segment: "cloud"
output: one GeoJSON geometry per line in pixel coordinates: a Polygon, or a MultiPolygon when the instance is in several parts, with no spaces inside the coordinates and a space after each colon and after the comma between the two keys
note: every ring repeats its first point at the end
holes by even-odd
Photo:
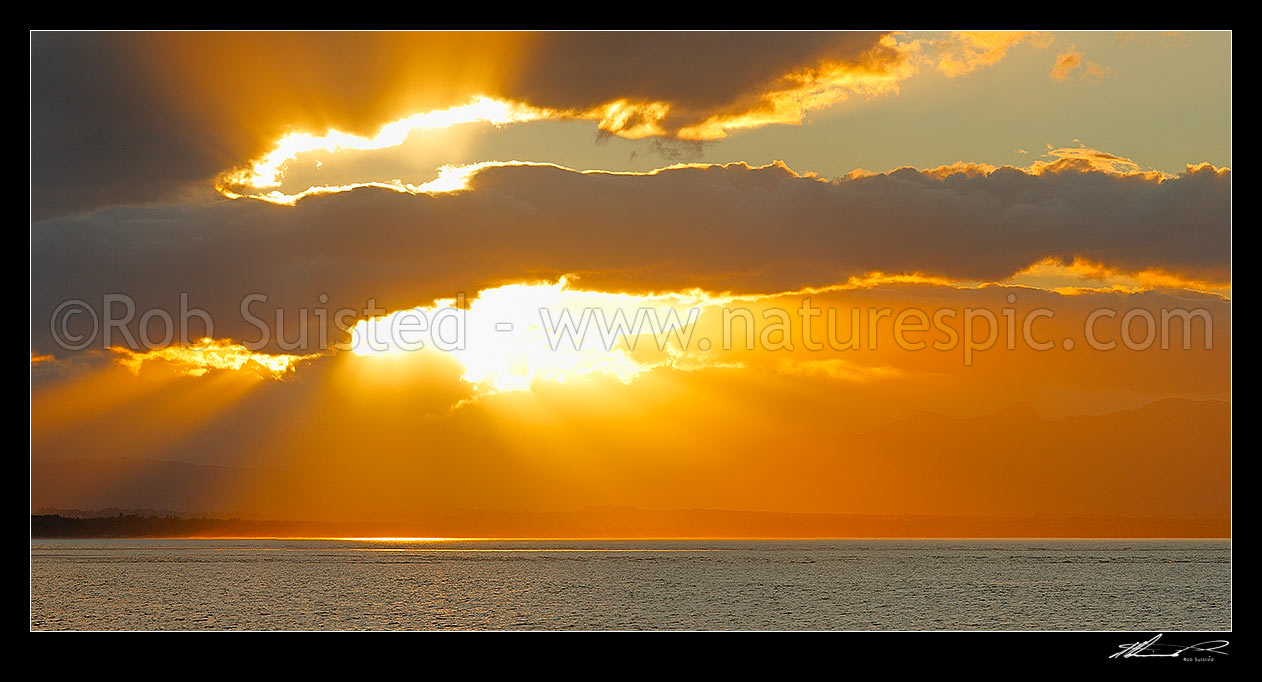
{"type": "Polygon", "coordinates": [[[142,202],[177,193],[184,187],[211,177],[237,154],[251,151],[247,146],[222,146],[169,98],[163,96],[122,34],[33,33],[31,39],[31,199],[34,219],[106,205],[142,202]]]}
{"type": "Polygon", "coordinates": [[[1083,80],[1099,80],[1111,73],[1111,68],[1092,62],[1087,62],[1084,73],[1081,78],[1083,80]]]}
{"type": "MultiPolygon", "coordinates": [[[[467,192],[413,195],[373,188],[305,198],[292,208],[245,200],[144,207],[115,207],[90,214],[41,221],[32,227],[32,352],[56,352],[49,335],[53,312],[64,300],[81,299],[98,307],[107,292],[133,296],[137,313],[160,307],[179,320],[182,292],[187,305],[207,311],[216,324],[211,336],[242,341],[258,340],[260,322],[282,327],[291,341],[301,329],[327,332],[332,322],[315,318],[314,309],[362,311],[371,301],[385,313],[506,283],[575,274],[584,289],[637,293],[686,290],[772,292],[835,284],[874,272],[923,275],[970,281],[1000,281],[1048,258],[1068,264],[1078,258],[1123,273],[1155,270],[1198,280],[1229,282],[1229,171],[1202,165],[1176,177],[1126,171],[1126,163],[1079,150],[1032,170],[987,166],[919,171],[909,168],[829,182],[797,174],[781,165],[753,168],[743,165],[678,167],[649,174],[582,172],[551,166],[486,166],[471,176],[467,192]],[[267,296],[248,302],[248,318],[241,307],[251,293],[267,296]]],[[[268,352],[293,352],[273,345],[268,352]]]]}
{"type": "Polygon", "coordinates": [[[930,39],[926,41],[937,53],[934,64],[938,71],[950,77],[957,77],[997,63],[1005,57],[1010,49],[1023,43],[1028,43],[1039,49],[1049,47],[1054,36],[1046,33],[1027,31],[957,31],[944,38],[930,39]]]}
{"type": "Polygon", "coordinates": [[[806,116],[855,96],[870,97],[896,92],[900,82],[929,66],[954,77],[997,62],[1017,43],[1045,44],[1042,33],[966,32],[909,36],[875,32],[449,33],[34,33],[31,46],[32,210],[36,220],[111,205],[143,203],[208,192],[215,177],[264,160],[271,154],[290,155],[295,136],[322,136],[331,130],[354,147],[387,143],[375,137],[384,130],[397,134],[415,115],[467,106],[481,96],[529,116],[512,120],[575,119],[592,121],[602,133],[636,139],[650,137],[694,141],[718,140],[735,130],[768,125],[802,123],[806,116]]]}
{"type": "Polygon", "coordinates": [[[1068,49],[1058,54],[1049,73],[1049,78],[1054,81],[1062,82],[1080,68],[1084,69],[1080,76],[1080,80],[1098,80],[1109,74],[1110,68],[1086,60],[1082,52],[1078,51],[1072,44],[1068,49]]]}
{"type": "Polygon", "coordinates": [[[294,371],[300,363],[317,358],[318,354],[301,355],[256,353],[241,345],[209,338],[203,338],[188,346],[172,344],[144,352],[140,352],[121,346],[110,348],[118,355],[117,362],[137,375],[145,364],[154,362],[167,363],[178,373],[191,376],[201,376],[213,370],[243,370],[274,378],[282,378],[294,371]]]}
{"type": "Polygon", "coordinates": [[[1072,46],[1070,48],[1058,54],[1049,75],[1052,80],[1061,81],[1065,80],[1070,73],[1082,65],[1083,55],[1072,46]]]}
{"type": "Polygon", "coordinates": [[[263,155],[286,133],[337,130],[369,136],[386,124],[418,113],[463,105],[479,94],[595,120],[603,130],[628,135],[655,134],[706,121],[708,116],[768,106],[760,92],[809,85],[848,66],[880,76],[885,60],[898,61],[898,55],[880,46],[880,33],[403,33],[377,32],[109,33],[36,33],[31,37],[32,203],[37,218],[111,205],[166,199],[192,185],[203,189],[215,175],[263,155]]]}
{"type": "Polygon", "coordinates": [[[1051,157],[1051,161],[1035,161],[1030,168],[1033,173],[1054,172],[1065,170],[1095,171],[1121,175],[1141,175],[1157,179],[1165,179],[1172,176],[1150,169],[1145,169],[1136,161],[1122,156],[1087,147],[1080,143],[1078,147],[1058,147],[1048,144],[1044,157],[1051,157]]]}
{"type": "Polygon", "coordinates": [[[840,100],[848,94],[896,77],[904,57],[877,33],[845,32],[762,33],[666,32],[658,33],[554,33],[536,42],[525,56],[525,66],[500,94],[556,110],[589,111],[616,104],[601,121],[601,129],[609,132],[636,131],[666,133],[683,132],[684,139],[710,139],[723,136],[725,128],[748,126],[755,119],[800,119],[800,112],[840,100]]]}

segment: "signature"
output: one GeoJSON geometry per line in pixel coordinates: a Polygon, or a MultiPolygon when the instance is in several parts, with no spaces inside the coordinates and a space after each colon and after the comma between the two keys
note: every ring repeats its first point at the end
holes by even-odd
{"type": "Polygon", "coordinates": [[[1111,655],[1109,659],[1124,658],[1159,658],[1163,657],[1176,658],[1182,656],[1185,652],[1228,655],[1223,649],[1230,643],[1226,640],[1210,640],[1191,645],[1178,645],[1158,643],[1163,634],[1158,634],[1146,641],[1119,645],[1119,650],[1111,655]]]}

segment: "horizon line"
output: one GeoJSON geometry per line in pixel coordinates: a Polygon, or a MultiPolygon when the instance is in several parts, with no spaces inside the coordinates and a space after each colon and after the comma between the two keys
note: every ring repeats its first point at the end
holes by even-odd
{"type": "Polygon", "coordinates": [[[1232,536],[457,536],[435,537],[373,536],[295,536],[273,535],[195,535],[163,536],[44,536],[38,537],[31,535],[30,541],[43,540],[280,540],[419,543],[432,542],[549,541],[769,541],[880,540],[1026,540],[1030,541],[1045,540],[1131,540],[1140,541],[1163,540],[1232,540],[1232,536]]]}

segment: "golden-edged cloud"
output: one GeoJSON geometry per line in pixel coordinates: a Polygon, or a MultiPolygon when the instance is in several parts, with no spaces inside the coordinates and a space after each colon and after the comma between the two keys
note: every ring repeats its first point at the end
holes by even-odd
{"type": "MultiPolygon", "coordinates": [[[[280,139],[271,151],[247,167],[225,172],[216,180],[216,189],[230,196],[246,191],[271,190],[280,186],[284,166],[301,155],[314,152],[367,151],[383,149],[400,145],[413,133],[471,123],[487,123],[497,126],[547,117],[549,112],[518,103],[498,101],[483,97],[478,97],[469,103],[445,109],[415,114],[386,124],[371,138],[337,130],[330,130],[321,135],[306,133],[291,133],[280,139]]],[[[261,198],[270,198],[266,193],[261,198]]]]}
{"type": "MultiPolygon", "coordinates": [[[[509,125],[548,120],[590,121],[601,133],[633,139],[718,140],[737,130],[802,123],[808,115],[855,97],[871,98],[897,92],[900,83],[926,68],[956,76],[997,63],[1017,44],[1045,45],[1047,35],[1024,32],[959,32],[951,34],[821,33],[429,34],[423,33],[317,34],[301,33],[198,34],[179,38],[166,34],[38,35],[32,45],[38,79],[33,82],[33,195],[37,217],[94,206],[149,200],[217,185],[226,196],[293,196],[310,188],[278,188],[287,164],[307,153],[332,155],[393,148],[412,135],[463,124],[509,125]],[[76,87],[76,97],[67,100],[62,94],[76,87]],[[249,75],[225,79],[225,72],[249,75]]],[[[425,184],[426,180],[362,177],[336,183],[340,186],[425,184]]]]}
{"type": "MultiPolygon", "coordinates": [[[[997,63],[1005,57],[1010,49],[1025,42],[1041,49],[1049,47],[1055,36],[1047,33],[1030,31],[956,31],[943,38],[928,38],[923,41],[937,54],[929,57],[937,70],[950,77],[957,77],[997,63]]],[[[923,48],[917,47],[918,53],[923,48]]]]}
{"type": "MultiPolygon", "coordinates": [[[[362,148],[388,142],[391,136],[431,122],[424,112],[450,112],[487,99],[554,118],[589,119],[603,132],[630,137],[669,135],[718,115],[729,115],[764,106],[760,94],[795,87],[817,90],[823,80],[837,80],[847,64],[882,79],[883,62],[899,57],[881,46],[881,33],[498,33],[356,32],[340,33],[272,32],[175,34],[117,32],[113,33],[39,33],[32,38],[33,204],[37,218],[101,206],[173,197],[226,171],[245,169],[260,181],[269,182],[271,167],[304,146],[362,148]],[[823,75],[805,76],[813,68],[823,75]]],[[[843,88],[852,85],[853,76],[839,80],[843,88]]]]}
{"type": "Polygon", "coordinates": [[[1145,170],[1132,160],[1083,148],[1067,148],[1027,169],[972,164],[920,171],[907,168],[826,181],[779,166],[683,166],[647,174],[576,171],[549,165],[486,165],[464,178],[466,192],[413,195],[371,187],[304,198],[291,208],[244,200],[203,205],[142,207],[43,222],[32,238],[32,353],[56,353],[47,321],[61,301],[99,301],[104,292],[131,295],[138,310],[164,309],[178,319],[181,293],[215,320],[214,336],[253,342],[269,327],[262,352],[286,354],[278,339],[329,338],[333,315],[318,319],[310,309],[348,310],[352,321],[516,282],[574,276],[584,290],[634,294],[693,290],[757,294],[899,280],[961,284],[1009,281],[1039,263],[1091,263],[1109,274],[1086,283],[1081,269],[1046,284],[1050,288],[1081,286],[1171,287],[1222,293],[1230,291],[1229,170],[1200,165],[1174,177],[1145,170]],[[370,302],[383,312],[363,314],[370,302]]]}
{"type": "Polygon", "coordinates": [[[272,354],[253,351],[242,344],[224,339],[203,338],[188,346],[175,344],[148,350],[143,352],[119,346],[110,348],[117,356],[117,362],[137,375],[147,363],[165,364],[172,368],[176,373],[189,376],[202,376],[213,370],[229,370],[250,372],[266,377],[279,379],[294,371],[301,362],[317,358],[321,353],[297,354],[272,354]]]}

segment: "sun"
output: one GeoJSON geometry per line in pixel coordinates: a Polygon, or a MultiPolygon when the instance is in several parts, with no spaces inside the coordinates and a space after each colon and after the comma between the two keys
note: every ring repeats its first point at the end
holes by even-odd
{"type": "Polygon", "coordinates": [[[368,358],[434,351],[451,356],[464,368],[463,380],[486,392],[527,391],[536,380],[559,382],[590,375],[602,375],[625,383],[680,356],[688,347],[687,334],[704,308],[716,302],[702,292],[656,295],[593,292],[571,289],[565,277],[557,281],[512,284],[483,290],[466,306],[457,299],[438,300],[432,306],[401,310],[384,316],[359,321],[351,330],[350,349],[356,356],[368,358]]]}

